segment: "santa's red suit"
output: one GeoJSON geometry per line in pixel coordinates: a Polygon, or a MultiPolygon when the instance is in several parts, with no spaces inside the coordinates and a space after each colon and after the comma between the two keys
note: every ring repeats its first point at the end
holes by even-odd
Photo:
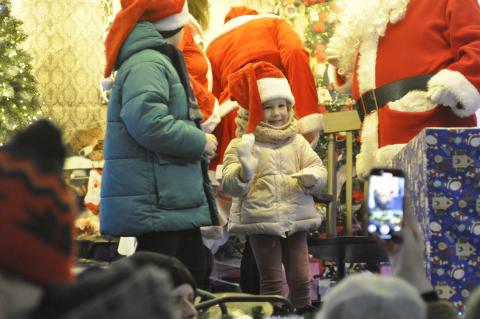
{"type": "Polygon", "coordinates": [[[425,127],[460,127],[476,125],[475,111],[480,107],[480,10],[476,0],[365,0],[340,2],[340,22],[327,48],[327,57],[337,65],[337,76],[341,89],[350,89],[356,100],[366,92],[403,79],[428,74],[434,75],[428,80],[426,90],[421,91],[417,90],[411,91],[398,99],[390,100],[382,107],[366,116],[363,124],[361,153],[357,156],[357,172],[359,176],[366,177],[373,166],[387,166],[391,164],[392,157],[412,138],[425,127]]]}
{"type": "Polygon", "coordinates": [[[195,41],[192,29],[196,30],[188,25],[184,27],[184,33],[181,41],[178,46],[179,50],[181,50],[184,55],[186,65],[190,78],[191,84],[200,107],[200,110],[203,116],[207,118],[210,117],[213,112],[213,107],[216,100],[212,93],[208,94],[208,83],[207,74],[209,71],[209,67],[206,55],[204,54],[202,50],[195,41]]]}
{"type": "MultiPolygon", "coordinates": [[[[309,56],[300,39],[288,22],[277,16],[269,14],[259,14],[254,10],[247,7],[235,7],[227,14],[223,28],[213,38],[206,49],[206,53],[212,66],[213,82],[212,92],[219,99],[220,103],[229,100],[228,87],[227,83],[229,75],[251,62],[264,61],[272,63],[283,72],[288,80],[295,98],[295,110],[299,120],[299,129],[302,134],[319,131],[322,126],[322,117],[318,108],[318,101],[314,78],[309,65],[309,56]]],[[[223,154],[229,143],[235,136],[236,125],[234,121],[236,116],[236,110],[228,113],[223,112],[222,121],[214,131],[219,143],[217,151],[217,157],[210,165],[214,167],[222,162],[223,154]]]]}
{"type": "Polygon", "coordinates": [[[221,106],[223,109],[235,107],[234,103],[230,101],[225,101],[224,105],[219,106],[218,101],[211,92],[211,69],[206,55],[197,43],[204,41],[203,34],[200,26],[193,16],[190,16],[188,23],[184,28],[184,33],[181,41],[178,46],[184,55],[186,66],[190,77],[190,81],[201,112],[204,118],[201,125],[203,129],[206,133],[211,133],[220,122],[221,118],[221,106]]]}

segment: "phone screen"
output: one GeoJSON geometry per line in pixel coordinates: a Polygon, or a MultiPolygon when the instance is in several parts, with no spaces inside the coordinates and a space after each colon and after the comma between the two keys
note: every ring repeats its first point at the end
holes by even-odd
{"type": "Polygon", "coordinates": [[[377,233],[382,239],[391,239],[393,235],[401,230],[403,213],[405,178],[403,172],[399,170],[389,169],[373,169],[369,178],[368,205],[368,231],[370,234],[377,233]]]}

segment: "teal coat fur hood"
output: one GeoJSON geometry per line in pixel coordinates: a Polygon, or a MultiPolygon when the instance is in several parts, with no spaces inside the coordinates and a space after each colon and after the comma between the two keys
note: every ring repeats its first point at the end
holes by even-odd
{"type": "Polygon", "coordinates": [[[165,41],[149,22],[139,22],[129,35],[119,53],[116,65],[117,72],[107,112],[107,126],[104,147],[105,164],[102,175],[100,225],[101,233],[116,236],[134,236],[150,232],[172,231],[196,228],[207,225],[218,224],[218,214],[207,174],[207,161],[201,156],[207,139],[201,130],[198,121],[190,119],[186,93],[177,72],[168,57],[157,50],[165,41]]]}

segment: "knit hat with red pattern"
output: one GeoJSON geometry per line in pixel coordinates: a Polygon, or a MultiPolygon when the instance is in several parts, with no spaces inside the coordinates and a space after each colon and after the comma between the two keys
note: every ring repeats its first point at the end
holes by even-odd
{"type": "Polygon", "coordinates": [[[75,279],[72,271],[75,255],[73,237],[76,206],[74,193],[63,181],[61,177],[61,169],[65,155],[65,151],[59,130],[46,120],[42,120],[33,124],[28,128],[18,134],[0,150],[0,268],[27,280],[42,284],[57,283],[66,283],[75,279]]]}

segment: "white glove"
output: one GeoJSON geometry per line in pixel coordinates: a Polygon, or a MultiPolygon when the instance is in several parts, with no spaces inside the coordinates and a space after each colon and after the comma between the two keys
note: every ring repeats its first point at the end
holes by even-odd
{"type": "Polygon", "coordinates": [[[209,133],[205,134],[207,142],[205,143],[203,154],[204,154],[210,159],[214,157],[215,157],[218,144],[216,137],[212,134],[207,134],[209,133]]]}
{"type": "Polygon", "coordinates": [[[427,97],[435,104],[439,104],[450,107],[454,114],[460,117],[466,117],[472,114],[467,114],[466,110],[463,107],[459,102],[455,95],[445,86],[436,85],[429,88],[427,93],[427,97]]]}
{"type": "Polygon", "coordinates": [[[305,188],[309,188],[314,186],[317,182],[319,178],[317,175],[318,174],[306,174],[308,175],[303,175],[300,179],[305,188]]]}
{"type": "Polygon", "coordinates": [[[316,172],[302,171],[301,172],[293,174],[292,173],[291,177],[301,180],[300,181],[305,188],[310,188],[314,186],[319,181],[320,177],[316,172]]]}
{"type": "Polygon", "coordinates": [[[255,173],[258,163],[258,156],[259,158],[258,150],[255,150],[254,146],[254,138],[253,134],[246,134],[242,136],[242,140],[237,144],[238,150],[238,155],[242,168],[240,174],[240,178],[243,182],[247,182],[251,180],[255,173]],[[255,151],[255,156],[253,153],[255,151]]]}

